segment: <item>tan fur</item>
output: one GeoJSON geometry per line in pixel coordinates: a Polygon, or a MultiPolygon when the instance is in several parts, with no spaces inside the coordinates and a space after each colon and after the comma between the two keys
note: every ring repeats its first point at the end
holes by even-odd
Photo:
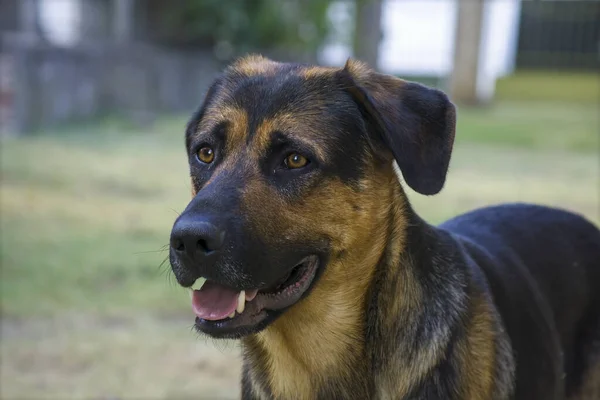
{"type": "MultiPolygon", "coordinates": [[[[270,397],[262,390],[264,389],[253,383],[257,382],[257,378],[255,372],[255,368],[249,368],[248,372],[251,384],[251,388],[253,395],[256,399],[266,399],[270,397]]],[[[257,346],[256,342],[256,338],[257,337],[253,336],[246,339],[246,345],[250,348],[256,348],[257,346]],[[252,345],[248,344],[252,341],[252,345]]],[[[262,360],[262,362],[267,362],[267,360],[262,360]]]]}
{"type": "Polygon", "coordinates": [[[234,150],[239,144],[244,142],[247,136],[248,116],[245,110],[236,107],[219,105],[220,106],[209,107],[206,112],[204,117],[200,125],[196,127],[196,132],[192,135],[199,140],[213,128],[222,122],[228,122],[226,136],[226,147],[225,149],[228,154],[235,154],[234,150]]]}
{"type": "MultiPolygon", "coordinates": [[[[494,318],[487,302],[482,299],[473,299],[473,315],[465,335],[457,341],[455,350],[463,373],[461,386],[462,390],[461,397],[467,400],[490,400],[494,386],[495,358],[494,335],[494,318]]],[[[378,395],[382,399],[398,399],[407,395],[444,356],[450,337],[444,336],[416,354],[416,359],[407,360],[400,357],[392,357],[383,374],[376,376],[378,395]]],[[[401,259],[398,263],[401,267],[396,281],[390,280],[381,289],[382,296],[389,296],[392,300],[387,302],[388,308],[380,311],[390,316],[387,335],[393,337],[397,324],[408,325],[412,323],[411,319],[421,307],[420,302],[422,292],[413,275],[414,267],[409,259],[401,259]]]]}
{"type": "Polygon", "coordinates": [[[309,79],[320,77],[324,75],[330,75],[334,74],[337,70],[336,68],[317,66],[312,66],[305,68],[301,72],[301,74],[304,78],[309,79]]]}
{"type": "MultiPolygon", "coordinates": [[[[224,150],[227,155],[231,154],[231,157],[226,156],[223,161],[219,163],[217,169],[210,179],[206,181],[202,187],[209,185],[215,177],[219,175],[224,170],[232,168],[246,153],[237,151],[239,147],[243,145],[247,135],[248,117],[246,111],[242,109],[234,107],[222,107],[211,108],[207,111],[201,125],[197,126],[194,135],[194,140],[201,141],[203,136],[208,135],[209,131],[222,122],[227,122],[225,148],[224,150]]],[[[192,185],[192,198],[201,188],[192,177],[191,181],[192,185]]]]}
{"type": "Polygon", "coordinates": [[[364,308],[368,289],[376,265],[384,250],[387,238],[377,226],[386,226],[390,203],[389,179],[397,179],[392,175],[373,170],[364,183],[366,189],[360,194],[340,182],[332,181],[317,188],[303,204],[292,207],[273,203],[278,201],[265,185],[257,183],[250,185],[244,198],[247,207],[256,210],[258,204],[262,204],[262,209],[267,210],[277,207],[281,212],[278,219],[273,219],[268,212],[252,214],[254,224],[266,238],[281,235],[282,241],[294,241],[297,235],[316,234],[326,235],[332,240],[333,254],[344,254],[331,260],[323,275],[311,294],[251,340],[267,354],[271,389],[277,398],[306,398],[317,389],[323,377],[339,376],[351,372],[350,366],[364,358],[363,329],[363,316],[356,311],[364,308]],[[361,204],[361,209],[357,212],[352,204],[361,204]]]}
{"type": "MultiPolygon", "coordinates": [[[[384,373],[376,376],[376,384],[380,398],[385,399],[393,399],[402,398],[408,394],[444,356],[444,352],[447,342],[445,337],[433,343],[428,347],[419,351],[414,359],[409,360],[398,357],[391,357],[384,373]]],[[[397,309],[398,314],[389,314],[389,330],[387,335],[395,335],[394,327],[397,327],[398,319],[406,321],[400,323],[410,324],[420,306],[419,299],[422,295],[421,289],[415,282],[412,270],[413,266],[409,262],[402,265],[402,272],[398,277],[398,288],[396,295],[398,300],[391,302],[389,309],[397,309]]],[[[394,292],[389,292],[382,288],[382,293],[389,295],[394,292]]]]}
{"type": "MultiPolygon", "coordinates": [[[[407,220],[405,213],[406,199],[391,161],[386,164],[366,161],[367,169],[362,180],[355,187],[332,178],[305,192],[301,201],[290,202],[267,182],[258,168],[258,161],[269,146],[274,131],[283,132],[309,145],[319,158],[327,160],[327,135],[323,135],[317,116],[322,100],[316,96],[295,113],[281,113],[261,121],[254,132],[248,132],[248,115],[241,109],[219,105],[209,108],[196,134],[200,136],[222,121],[228,121],[225,152],[230,155],[212,175],[217,176],[219,170],[241,165],[245,174],[242,195],[241,213],[247,217],[254,233],[272,246],[292,246],[308,238],[322,238],[328,240],[332,252],[327,267],[311,293],[261,332],[244,338],[244,347],[248,355],[250,381],[257,382],[258,366],[266,366],[266,380],[274,397],[280,399],[312,399],[326,379],[347,379],[367,362],[364,339],[364,312],[369,296],[381,296],[379,313],[387,317],[384,334],[395,337],[399,323],[411,324],[422,308],[424,290],[418,285],[412,260],[405,255],[407,220]],[[383,282],[379,293],[369,293],[377,265],[382,259],[386,259],[388,281],[383,282]],[[277,217],[273,218],[273,210],[277,210],[277,217]]],[[[493,369],[494,357],[492,315],[485,301],[475,302],[474,315],[466,335],[457,345],[465,373],[463,385],[465,399],[482,400],[489,397],[493,386],[493,369]]],[[[445,335],[428,347],[419,350],[416,359],[406,360],[398,354],[389,358],[389,363],[378,376],[373,377],[378,395],[382,400],[400,398],[409,393],[444,356],[451,335],[445,335]]],[[[361,63],[350,61],[344,66],[360,84],[368,88],[373,97],[385,106],[389,88],[403,85],[403,80],[374,73],[361,63]]],[[[260,56],[251,56],[238,61],[230,69],[242,75],[275,74],[278,64],[260,56]]],[[[337,70],[312,66],[297,73],[308,79],[331,74],[337,70]]],[[[254,385],[252,389],[256,397],[265,398],[262,388],[254,385]]]]}
{"type": "Polygon", "coordinates": [[[197,186],[194,181],[193,176],[190,181],[191,181],[191,194],[192,198],[195,197],[198,191],[197,186]]]}
{"type": "Polygon", "coordinates": [[[596,400],[600,399],[600,360],[587,372],[584,378],[583,383],[579,391],[574,395],[569,397],[569,400],[596,400]]]}
{"type": "Polygon", "coordinates": [[[241,58],[231,65],[230,69],[234,71],[247,76],[262,75],[272,75],[277,72],[277,68],[280,63],[276,62],[257,54],[253,54],[241,58]]]}
{"type": "MultiPolygon", "coordinates": [[[[233,162],[243,162],[240,157],[247,157],[249,178],[243,189],[243,203],[257,234],[276,243],[294,242],[304,237],[321,236],[330,239],[334,256],[311,295],[293,307],[282,317],[262,332],[247,339],[246,344],[250,347],[257,346],[266,352],[270,375],[269,379],[272,393],[279,398],[310,398],[310,393],[319,386],[320,377],[346,373],[349,366],[359,361],[365,355],[362,341],[363,327],[362,316],[355,311],[362,309],[375,266],[382,255],[388,238],[379,226],[388,224],[389,207],[393,203],[390,182],[397,179],[391,167],[383,171],[372,169],[359,186],[359,192],[335,179],[321,185],[308,195],[304,202],[291,206],[261,178],[256,168],[256,162],[268,147],[273,132],[278,131],[293,135],[295,139],[310,144],[317,156],[326,159],[325,149],[315,144],[314,138],[321,132],[311,129],[310,112],[305,115],[280,114],[260,122],[251,142],[247,146],[247,118],[242,110],[222,107],[208,112],[200,131],[205,130],[224,120],[228,123],[226,152],[237,155],[233,162]],[[279,209],[278,218],[273,218],[269,210],[279,209]]],[[[245,72],[260,70],[243,63],[245,72]]]]}
{"type": "MultiPolygon", "coordinates": [[[[406,224],[403,206],[405,197],[392,166],[388,165],[382,171],[372,170],[359,185],[360,193],[339,182],[327,182],[308,195],[303,204],[290,207],[271,193],[266,185],[253,181],[244,195],[245,204],[260,234],[271,241],[279,235],[284,242],[310,235],[325,235],[331,239],[333,253],[346,252],[343,258],[331,260],[323,276],[310,295],[262,332],[247,340],[246,344],[260,349],[266,356],[269,386],[276,398],[310,398],[322,382],[322,377],[335,378],[346,374],[364,357],[363,328],[364,316],[355,311],[363,309],[375,268],[385,250],[389,268],[400,268],[399,274],[391,273],[398,280],[387,284],[396,286],[396,294],[384,284],[381,293],[392,300],[383,302],[389,308],[378,311],[390,317],[389,336],[393,335],[398,319],[409,318],[418,314],[422,292],[415,279],[410,259],[402,259],[406,224]],[[256,210],[279,209],[278,219],[274,219],[265,211],[264,215],[256,210]],[[394,228],[389,236],[381,227],[391,223],[394,228]],[[352,203],[362,205],[358,213],[350,207],[352,203]],[[396,217],[389,222],[390,209],[396,217]]],[[[492,317],[485,303],[478,303],[467,335],[459,345],[466,372],[464,390],[465,399],[485,399],[492,392],[494,355],[492,317]]],[[[385,373],[377,378],[380,398],[398,398],[407,394],[443,356],[449,337],[443,337],[441,341],[422,351],[409,363],[393,357],[385,373]]],[[[284,114],[264,122],[258,130],[260,147],[267,145],[270,133],[277,129],[289,132],[303,132],[302,138],[311,139],[310,125],[293,115],[284,114]]],[[[368,87],[375,97],[384,97],[390,86],[401,86],[404,82],[396,78],[372,80],[373,73],[360,63],[350,62],[345,67],[368,87]]],[[[312,67],[301,72],[308,79],[332,73],[331,68],[312,67]]]]}
{"type": "MultiPolygon", "coordinates": [[[[312,293],[263,331],[244,340],[246,347],[265,354],[270,389],[276,398],[289,398],[308,399],[317,390],[324,377],[330,378],[351,373],[353,365],[363,362],[365,356],[363,339],[364,317],[356,311],[364,309],[375,266],[387,250],[390,268],[396,268],[403,248],[405,226],[403,205],[405,198],[391,163],[380,169],[373,166],[358,185],[358,189],[353,189],[337,180],[325,182],[308,194],[302,203],[291,206],[262,179],[255,166],[269,145],[273,131],[285,132],[310,145],[319,158],[326,159],[326,146],[316,143],[326,143],[327,137],[323,136],[307,104],[306,110],[293,114],[282,113],[261,122],[254,133],[251,143],[247,144],[247,117],[242,110],[222,107],[209,110],[200,130],[205,130],[224,120],[228,123],[226,152],[237,155],[235,160],[227,160],[227,164],[244,161],[239,158],[246,157],[248,178],[243,190],[243,205],[257,234],[275,244],[295,243],[305,237],[325,237],[330,239],[333,257],[312,293]],[[278,209],[278,218],[273,218],[269,210],[278,209]],[[392,232],[380,227],[394,225],[392,232]],[[389,218],[391,209],[396,217],[392,222],[389,218]]],[[[413,315],[410,311],[419,307],[420,290],[414,283],[411,265],[403,268],[398,281],[400,290],[385,312],[389,315],[413,315]]],[[[434,349],[428,354],[422,354],[423,362],[397,371],[392,367],[385,379],[395,393],[406,393],[417,378],[425,374],[429,366],[440,357],[441,350],[434,349]]],[[[259,66],[261,58],[252,57],[232,67],[247,74],[267,73],[273,65],[259,66]]],[[[312,69],[302,72],[307,78],[324,73],[331,73],[330,69],[312,69]]],[[[256,394],[260,396],[260,388],[254,388],[256,394]]],[[[318,98],[311,105],[318,106],[318,98]]]]}
{"type": "Polygon", "coordinates": [[[374,103],[378,104],[381,112],[385,113],[388,109],[392,111],[395,107],[389,103],[392,101],[389,94],[393,92],[399,93],[406,81],[386,74],[381,74],[369,69],[367,65],[361,62],[349,59],[344,68],[352,77],[357,84],[367,90],[374,103]]]}
{"type": "Polygon", "coordinates": [[[274,117],[263,120],[257,129],[253,143],[253,153],[257,156],[263,155],[271,140],[271,136],[273,132],[278,131],[292,135],[294,139],[305,144],[315,151],[316,155],[322,160],[327,158],[326,150],[324,145],[319,145],[314,139],[316,137],[321,137],[321,142],[324,144],[328,141],[323,140],[322,133],[318,128],[318,124],[311,123],[314,119],[310,112],[293,114],[289,113],[283,113],[279,114],[274,117]]]}
{"type": "MultiPolygon", "coordinates": [[[[389,269],[388,274],[396,279],[386,280],[380,289],[380,295],[388,298],[380,299],[380,303],[386,306],[380,313],[391,316],[386,322],[388,323],[383,329],[387,329],[386,336],[393,337],[397,328],[397,324],[408,324],[413,323],[411,319],[421,307],[421,301],[423,294],[420,286],[416,284],[412,260],[403,256],[406,231],[406,223],[404,215],[404,202],[405,194],[396,178],[390,185],[393,189],[393,205],[395,218],[392,222],[393,226],[392,237],[386,250],[389,260],[387,264],[389,269]]],[[[391,363],[385,367],[385,373],[375,377],[378,394],[381,399],[393,399],[400,398],[408,393],[417,382],[426,374],[428,370],[442,355],[442,350],[436,346],[418,355],[419,361],[415,363],[391,357],[391,363]]]]}
{"type": "Polygon", "coordinates": [[[468,326],[466,336],[459,340],[457,347],[462,363],[462,376],[463,398],[467,400],[486,400],[491,398],[495,369],[494,324],[494,320],[492,312],[489,308],[489,304],[486,299],[481,298],[477,299],[473,299],[473,317],[468,326]]]}

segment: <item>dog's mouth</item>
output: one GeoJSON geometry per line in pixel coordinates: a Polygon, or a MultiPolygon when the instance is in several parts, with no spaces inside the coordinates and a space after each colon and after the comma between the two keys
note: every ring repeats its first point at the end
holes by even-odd
{"type": "Polygon", "coordinates": [[[203,332],[216,337],[238,337],[261,330],[270,312],[280,312],[298,302],[311,286],[316,277],[319,265],[319,258],[313,255],[305,258],[291,270],[274,285],[263,289],[249,289],[238,291],[210,280],[206,280],[199,289],[193,289],[197,284],[192,285],[192,307],[196,317],[196,328],[203,332]]]}

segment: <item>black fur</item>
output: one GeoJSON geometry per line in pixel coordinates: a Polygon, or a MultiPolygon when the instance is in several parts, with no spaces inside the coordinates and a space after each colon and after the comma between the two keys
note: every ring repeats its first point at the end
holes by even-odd
{"type": "Polygon", "coordinates": [[[454,349],[457,340],[464,336],[464,328],[472,315],[468,307],[468,299],[476,294],[486,295],[497,311],[497,334],[504,343],[496,342],[496,398],[528,399],[564,399],[574,394],[581,383],[582,372],[590,366],[590,344],[600,340],[600,230],[580,216],[563,210],[527,204],[506,204],[482,209],[457,217],[437,227],[428,225],[412,212],[407,245],[403,260],[414,266],[420,286],[426,288],[428,300],[415,320],[399,320],[390,326],[389,316],[381,313],[392,291],[383,282],[398,284],[396,276],[387,274],[384,259],[374,280],[367,310],[365,340],[370,361],[364,368],[357,366],[357,378],[341,388],[336,380],[321,388],[319,399],[340,398],[375,398],[377,393],[373,380],[358,377],[372,377],[385,373],[386,362],[399,358],[410,364],[411,358],[443,337],[446,355],[405,398],[414,400],[459,399],[460,369],[454,349]],[[359,397],[335,397],[343,392],[364,394],[359,397]]]}
{"type": "MultiPolygon", "coordinates": [[[[388,379],[396,366],[416,367],[428,363],[427,352],[439,351],[440,356],[410,383],[406,399],[460,399],[465,384],[464,363],[472,361],[461,352],[481,303],[490,308],[492,338],[484,345],[493,350],[493,399],[564,399],[577,393],[593,363],[600,362],[600,255],[600,230],[581,216],[563,210],[527,204],[510,204],[484,208],[459,216],[435,227],[425,223],[403,198],[402,219],[390,206],[389,225],[384,227],[390,242],[375,269],[364,309],[356,310],[364,319],[364,358],[341,378],[324,379],[315,390],[315,399],[376,398],[386,390],[381,377],[388,379]],[[399,296],[404,296],[408,284],[424,294],[418,305],[405,314],[389,314],[383,311],[399,296]],[[391,221],[406,219],[405,241],[397,265],[390,262],[399,255],[390,253],[397,233],[391,221]]],[[[408,185],[422,194],[436,194],[443,187],[454,141],[455,108],[442,92],[377,74],[356,77],[348,69],[308,79],[298,73],[304,66],[281,64],[277,73],[253,76],[230,70],[213,84],[204,103],[190,122],[186,136],[192,178],[198,193],[178,220],[193,224],[207,219],[228,232],[227,240],[219,260],[207,261],[205,266],[172,258],[173,269],[180,283],[187,287],[200,275],[237,289],[263,286],[276,280],[288,268],[307,254],[319,254],[325,266],[330,250],[327,238],[313,237],[286,245],[261,242],[247,225],[241,203],[241,194],[248,181],[255,179],[275,187],[288,206],[296,204],[331,177],[357,189],[368,164],[396,160],[408,185]],[[214,174],[224,154],[228,123],[203,128],[211,132],[201,140],[209,140],[216,153],[214,166],[200,165],[194,154],[203,143],[195,135],[208,108],[217,104],[240,107],[248,114],[248,142],[263,119],[285,112],[307,119],[322,134],[310,136],[328,156],[320,159],[307,143],[297,143],[289,132],[272,132],[272,142],[251,177],[242,153],[232,168],[214,174]],[[310,156],[312,165],[300,174],[278,172],[277,166],[284,154],[295,149],[310,156]]],[[[254,399],[256,390],[270,397],[267,356],[255,347],[244,354],[242,399],[254,399]]],[[[241,334],[257,333],[285,311],[281,309],[255,329],[241,334]]],[[[391,375],[400,382],[404,376],[391,375]]]]}
{"type": "MultiPolygon", "coordinates": [[[[340,78],[363,111],[363,115],[383,141],[386,149],[392,153],[408,185],[420,194],[431,195],[438,193],[444,185],[454,141],[456,120],[455,107],[443,92],[412,82],[407,82],[396,88],[391,85],[383,96],[377,97],[374,93],[378,88],[369,88],[359,85],[345,70],[340,73],[340,78]]],[[[387,77],[381,75],[382,81],[378,85],[387,85],[387,77]]]]}
{"type": "Polygon", "coordinates": [[[516,363],[516,399],[553,399],[571,395],[579,384],[588,359],[587,346],[591,341],[600,339],[600,233],[596,227],[580,216],[569,212],[535,205],[511,204],[477,210],[445,222],[440,228],[450,232],[472,261],[468,263],[469,269],[480,268],[489,283],[494,302],[500,313],[512,344],[516,363]]]}

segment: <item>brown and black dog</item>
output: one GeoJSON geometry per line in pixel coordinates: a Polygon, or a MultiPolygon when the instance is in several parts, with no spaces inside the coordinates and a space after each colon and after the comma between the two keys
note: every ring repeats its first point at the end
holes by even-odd
{"type": "Polygon", "coordinates": [[[399,181],[396,163],[407,185],[421,194],[433,195],[443,188],[455,134],[455,108],[442,92],[378,73],[353,60],[340,69],[275,62],[259,56],[248,56],[231,65],[211,86],[202,105],[189,124],[186,139],[194,198],[174,224],[171,234],[170,261],[179,284],[191,288],[199,277],[207,282],[192,294],[197,330],[216,338],[240,338],[243,345],[242,399],[600,399],[600,231],[582,217],[565,211],[533,205],[511,204],[475,210],[434,228],[414,213],[399,181]]]}

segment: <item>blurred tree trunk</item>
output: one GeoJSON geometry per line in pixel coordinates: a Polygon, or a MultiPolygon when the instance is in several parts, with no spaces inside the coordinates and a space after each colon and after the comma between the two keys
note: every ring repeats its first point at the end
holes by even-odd
{"type": "Polygon", "coordinates": [[[119,43],[125,43],[131,40],[133,35],[134,13],[134,0],[113,0],[113,32],[115,40],[119,43]]]}
{"type": "Polygon", "coordinates": [[[355,0],[355,26],[353,38],[353,56],[358,59],[367,63],[373,68],[378,68],[379,45],[382,35],[381,28],[382,0],[355,0]]]}
{"type": "Polygon", "coordinates": [[[23,1],[15,0],[0,0],[0,10],[3,12],[0,12],[0,34],[7,32],[15,32],[22,29],[20,18],[20,13],[19,11],[23,1]]]}
{"type": "Polygon", "coordinates": [[[38,40],[44,44],[48,44],[48,41],[45,30],[44,30],[41,18],[41,11],[40,7],[41,7],[39,0],[37,0],[34,7],[33,12],[34,12],[33,17],[33,21],[35,34],[38,40]]]}
{"type": "Polygon", "coordinates": [[[81,37],[83,41],[101,41],[109,37],[111,29],[111,3],[105,0],[86,0],[80,2],[81,12],[80,11],[81,21],[79,27],[81,37]]]}
{"type": "Polygon", "coordinates": [[[40,4],[40,0],[21,0],[20,5],[21,9],[19,13],[21,17],[20,26],[20,30],[28,35],[29,38],[43,43],[47,43],[47,38],[41,22],[40,4]]]}
{"type": "Polygon", "coordinates": [[[460,103],[475,105],[481,102],[480,96],[478,94],[479,62],[481,47],[482,27],[482,23],[484,8],[484,0],[460,0],[457,2],[458,10],[458,16],[456,24],[454,48],[453,69],[450,79],[450,95],[453,101],[460,103]]]}

